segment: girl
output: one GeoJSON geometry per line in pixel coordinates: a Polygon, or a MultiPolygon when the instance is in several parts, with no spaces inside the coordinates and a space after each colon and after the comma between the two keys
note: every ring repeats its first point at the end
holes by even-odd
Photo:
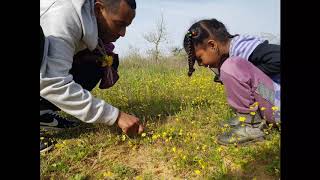
{"type": "Polygon", "coordinates": [[[197,60],[198,65],[210,68],[216,73],[216,81],[220,80],[224,84],[228,103],[235,110],[237,115],[229,120],[223,126],[231,126],[231,131],[223,134],[218,137],[218,143],[226,145],[226,144],[243,143],[262,139],[265,135],[262,130],[264,123],[263,119],[270,123],[280,123],[280,45],[270,44],[266,41],[256,37],[239,35],[230,35],[223,23],[215,19],[198,21],[190,27],[184,39],[184,48],[188,55],[189,69],[188,75],[191,76],[195,70],[193,66],[197,60]]]}

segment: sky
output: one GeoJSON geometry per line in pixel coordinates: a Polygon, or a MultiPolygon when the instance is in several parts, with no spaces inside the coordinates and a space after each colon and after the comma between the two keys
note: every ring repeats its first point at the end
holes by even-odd
{"type": "Polygon", "coordinates": [[[225,24],[228,30],[232,34],[242,34],[261,35],[261,33],[271,33],[280,36],[280,0],[136,0],[137,5],[136,16],[131,25],[127,29],[125,37],[122,37],[115,42],[115,51],[122,57],[132,51],[137,51],[141,54],[145,54],[146,50],[152,48],[152,45],[143,38],[143,34],[153,31],[155,31],[157,21],[159,20],[162,13],[165,20],[168,37],[168,41],[160,46],[163,52],[168,52],[170,48],[178,46],[182,48],[182,44],[184,35],[188,29],[193,23],[202,19],[215,18],[225,24]]]}

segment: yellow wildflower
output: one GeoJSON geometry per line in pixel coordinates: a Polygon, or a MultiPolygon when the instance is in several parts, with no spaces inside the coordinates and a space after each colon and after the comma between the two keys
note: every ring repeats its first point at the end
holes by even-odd
{"type": "Polygon", "coordinates": [[[167,134],[166,132],[163,132],[162,135],[163,139],[167,134]]]}
{"type": "Polygon", "coordinates": [[[186,159],[186,155],[184,155],[182,159],[185,160],[186,159]]]}
{"type": "Polygon", "coordinates": [[[277,111],[278,109],[278,107],[277,106],[273,106],[272,109],[273,111],[277,111]]]}
{"type": "Polygon", "coordinates": [[[254,116],[256,113],[257,112],[250,112],[250,114],[254,116]]]}
{"type": "Polygon", "coordinates": [[[205,145],[204,146],[203,144],[202,149],[204,152],[207,146],[205,145]]]}
{"type": "Polygon", "coordinates": [[[195,174],[199,175],[201,172],[200,170],[195,170],[195,172],[194,170],[195,174]]]}
{"type": "Polygon", "coordinates": [[[176,147],[173,147],[172,150],[175,154],[176,151],[176,147]]]}
{"type": "Polygon", "coordinates": [[[102,62],[102,67],[106,67],[106,66],[110,67],[113,63],[113,58],[114,57],[110,56],[107,55],[103,57],[102,62]]]}
{"type": "Polygon", "coordinates": [[[126,135],[122,135],[121,140],[124,141],[126,140],[126,135]]]}
{"type": "Polygon", "coordinates": [[[155,134],[153,135],[152,136],[152,140],[155,140],[161,135],[155,134]]]}
{"type": "Polygon", "coordinates": [[[246,118],[241,116],[240,118],[239,116],[239,121],[242,122],[243,122],[247,119],[246,118]]]}
{"type": "Polygon", "coordinates": [[[62,148],[66,146],[63,144],[56,144],[55,147],[58,148],[62,148]]]}
{"type": "Polygon", "coordinates": [[[113,173],[109,171],[108,172],[104,172],[103,175],[105,177],[109,177],[113,176],[113,173]]]}
{"type": "Polygon", "coordinates": [[[182,129],[180,129],[179,134],[181,137],[182,135],[182,129]]]}
{"type": "Polygon", "coordinates": [[[267,108],[263,107],[262,106],[261,111],[263,111],[267,108]]]}
{"type": "Polygon", "coordinates": [[[144,137],[146,136],[146,133],[142,133],[141,136],[144,137]]]}

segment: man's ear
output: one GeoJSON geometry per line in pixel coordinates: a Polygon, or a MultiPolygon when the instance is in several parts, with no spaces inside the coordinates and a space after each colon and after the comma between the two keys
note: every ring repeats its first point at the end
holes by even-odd
{"type": "Polygon", "coordinates": [[[100,18],[102,14],[102,10],[106,9],[105,8],[103,2],[102,2],[99,0],[97,0],[94,4],[94,8],[95,16],[99,18],[99,16],[100,18]]]}
{"type": "Polygon", "coordinates": [[[209,48],[215,50],[217,50],[218,46],[216,41],[211,39],[209,41],[208,39],[207,46],[209,48]]]}

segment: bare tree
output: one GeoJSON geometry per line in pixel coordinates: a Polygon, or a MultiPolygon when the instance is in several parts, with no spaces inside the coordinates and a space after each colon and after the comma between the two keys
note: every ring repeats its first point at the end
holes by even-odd
{"type": "Polygon", "coordinates": [[[167,35],[166,25],[163,16],[163,14],[161,14],[161,19],[157,22],[156,27],[156,31],[154,32],[150,32],[146,34],[143,35],[143,38],[148,42],[154,45],[154,49],[151,49],[151,53],[155,59],[156,62],[158,63],[160,55],[160,43],[164,42],[168,39],[167,38],[168,33],[167,35]]]}
{"type": "Polygon", "coordinates": [[[183,48],[179,46],[174,46],[172,47],[171,47],[170,51],[172,56],[176,56],[187,57],[187,55],[183,48]]]}

